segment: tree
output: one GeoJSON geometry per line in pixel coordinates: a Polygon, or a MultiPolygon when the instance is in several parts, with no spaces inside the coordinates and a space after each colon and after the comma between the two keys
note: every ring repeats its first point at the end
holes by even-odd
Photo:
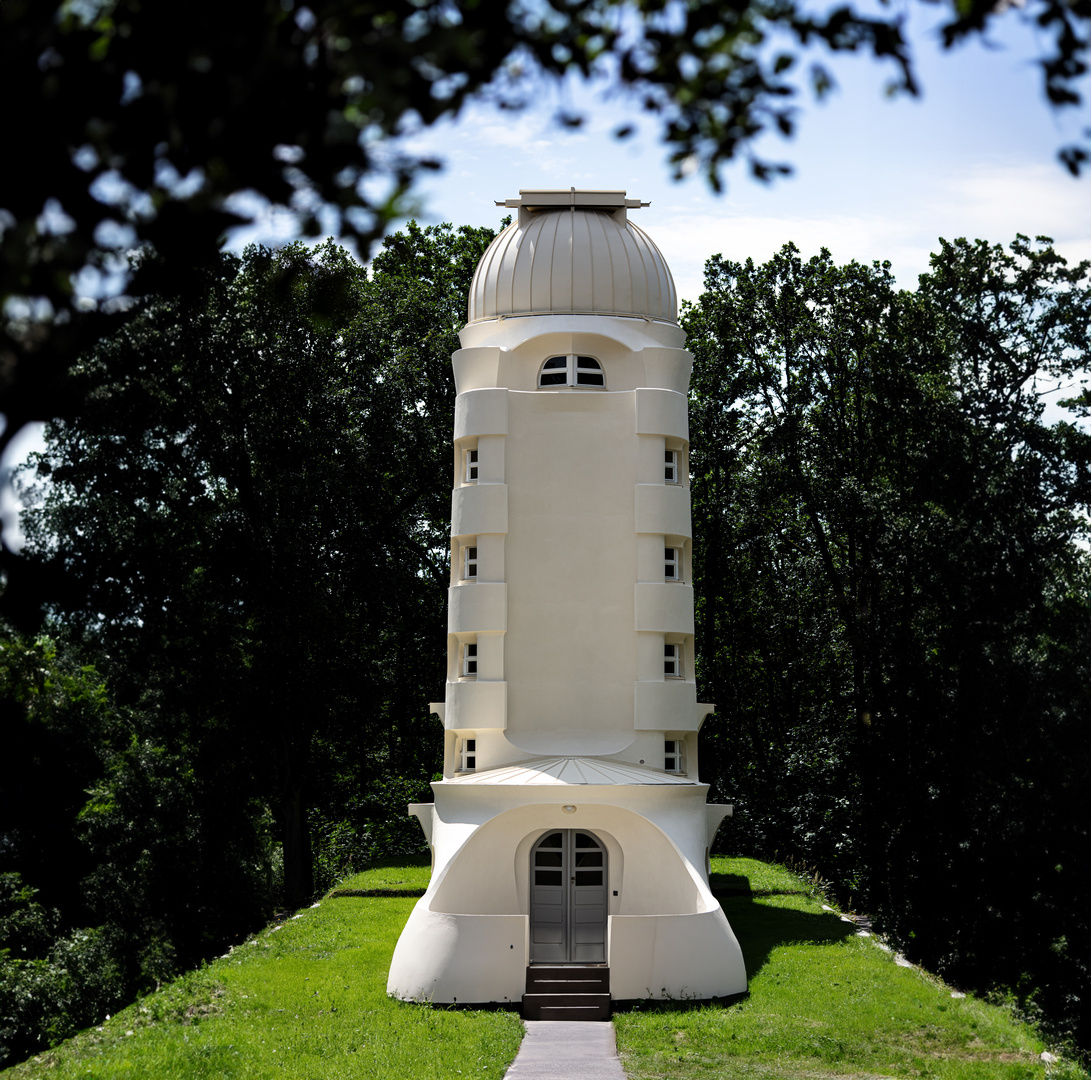
{"type": "MultiPolygon", "coordinates": [[[[744,154],[759,177],[785,169],[755,156],[753,142],[764,130],[793,131],[798,61],[813,41],[834,52],[866,50],[894,65],[896,88],[915,93],[917,86],[899,12],[863,15],[844,5],[816,15],[790,0],[686,1],[571,0],[547,5],[523,0],[503,7],[443,0],[396,0],[388,4],[254,0],[225,6],[204,0],[187,7],[185,20],[138,0],[6,0],[0,11],[0,89],[21,107],[9,116],[8,142],[20,165],[6,171],[0,200],[3,408],[7,421],[0,448],[29,420],[72,416],[80,397],[63,379],[69,362],[128,317],[123,295],[185,295],[199,267],[213,264],[224,229],[246,217],[244,194],[294,212],[305,235],[332,227],[360,242],[362,256],[400,209],[416,172],[433,164],[391,151],[389,137],[456,112],[473,96],[487,95],[502,107],[515,107],[535,94],[542,78],[606,75],[659,118],[676,174],[697,162],[717,188],[722,164],[744,154]],[[124,252],[144,244],[158,252],[130,280],[124,252]]],[[[1054,106],[1077,105],[1088,45],[1089,0],[1036,0],[1025,15],[1052,44],[1041,64],[1047,93],[1054,106]]],[[[986,30],[996,19],[1022,17],[987,0],[953,4],[942,30],[948,47],[986,30]]],[[[43,582],[31,582],[25,569],[10,581],[4,604],[25,619],[43,582]]],[[[1070,146],[1061,155],[1075,173],[1087,159],[1087,147],[1070,146]]],[[[831,74],[817,62],[810,79],[819,94],[832,83],[831,74]]],[[[9,574],[17,560],[2,553],[9,574]]]]}
{"type": "Polygon", "coordinates": [[[695,523],[706,564],[696,587],[706,693],[727,706],[703,756],[745,809],[744,824],[761,848],[814,860],[914,955],[958,981],[1013,987],[1076,1032],[1090,986],[1088,896],[1066,870],[1086,845],[1091,822],[1079,779],[1087,769],[1087,646],[1091,623],[1086,544],[1091,487],[1091,435],[1068,422],[1047,422],[1043,402],[1055,383],[1086,379],[1091,337],[1091,264],[1069,267],[1046,245],[1019,238],[1006,250],[980,242],[943,244],[915,293],[898,292],[886,266],[835,266],[826,252],[805,262],[790,245],[763,266],[709,260],[705,293],[685,319],[696,358],[693,454],[695,523]],[[1046,931],[1034,910],[1051,912],[1046,931]]]}
{"type": "MultiPolygon", "coordinates": [[[[130,730],[125,718],[113,707],[104,680],[92,665],[80,663],[74,649],[45,635],[29,641],[7,630],[0,631],[0,712],[3,716],[7,759],[18,766],[6,768],[0,779],[0,873],[19,872],[34,885],[47,907],[58,907],[73,894],[72,883],[90,870],[89,857],[77,837],[76,818],[86,799],[86,790],[96,781],[113,752],[128,741],[130,730]]],[[[80,902],[64,904],[72,926],[89,915],[80,902]]]]}
{"type": "Polygon", "coordinates": [[[231,835],[252,833],[255,804],[273,806],[283,835],[285,900],[297,905],[313,891],[307,808],[313,785],[310,755],[316,740],[359,750],[352,776],[434,772],[438,735],[426,713],[427,683],[441,681],[442,589],[446,577],[449,464],[445,432],[454,403],[448,362],[469,277],[492,231],[413,228],[388,240],[371,276],[331,243],[314,254],[297,245],[275,254],[256,249],[206,272],[191,304],[150,300],[124,330],[89,353],[74,373],[83,397],[78,417],[50,425],[46,451],[31,466],[51,481],[41,506],[28,516],[29,547],[36,564],[59,567],[74,587],[54,613],[100,651],[121,703],[141,710],[149,739],[198,779],[195,794],[207,818],[202,862],[214,865],[231,835]],[[420,654],[437,656],[434,671],[420,664],[420,654]]]}
{"type": "Polygon", "coordinates": [[[79,840],[77,819],[88,793],[115,750],[128,738],[128,722],[113,706],[101,676],[92,666],[79,663],[71,647],[45,636],[30,641],[4,629],[0,633],[0,713],[3,717],[7,767],[0,783],[0,1063],[72,1034],[112,1009],[124,994],[121,973],[105,933],[86,926],[92,915],[77,882],[95,866],[92,856],[79,840]]]}

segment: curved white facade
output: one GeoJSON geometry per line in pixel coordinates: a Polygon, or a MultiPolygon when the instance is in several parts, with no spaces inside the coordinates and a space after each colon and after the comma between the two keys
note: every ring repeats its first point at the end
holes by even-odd
{"type": "Polygon", "coordinates": [[[696,701],[686,405],[691,361],[675,316],[674,288],[660,252],[628,220],[624,192],[521,192],[518,222],[498,237],[478,268],[461,350],[452,357],[457,390],[454,438],[447,693],[434,708],[446,728],[444,779],[434,785],[436,804],[415,807],[434,852],[433,883],[414,911],[395,952],[388,990],[405,998],[468,1002],[516,1000],[536,955],[585,957],[598,948],[615,998],[719,996],[744,991],[747,982],[738,943],[707,886],[706,858],[716,828],[730,807],[707,807],[697,771],[697,731],[712,707],[696,701]],[[573,835],[601,848],[602,871],[543,869],[542,838],[573,835]],[[547,893],[563,906],[557,930],[547,893]]]}

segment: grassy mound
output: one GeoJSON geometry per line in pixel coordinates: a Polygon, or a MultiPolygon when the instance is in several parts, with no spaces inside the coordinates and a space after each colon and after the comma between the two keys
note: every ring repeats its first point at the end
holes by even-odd
{"type": "MultiPolygon", "coordinates": [[[[451,1010],[391,1001],[384,992],[389,961],[398,935],[429,875],[425,867],[386,867],[352,876],[313,908],[268,928],[232,951],[62,1045],[1,1073],[5,1080],[138,1077],[200,1080],[272,1077],[386,1080],[500,1079],[517,1051],[523,1028],[515,1013],[451,1010]]],[[[781,868],[748,860],[715,860],[713,882],[745,952],[751,993],[735,1001],[695,1006],[685,1002],[645,1003],[614,1016],[623,1063],[632,1080],[670,1077],[674,1080],[881,1080],[893,1077],[934,1077],[946,1080],[1076,1080],[1087,1075],[1064,1061],[1045,1063],[1041,1040],[1004,1010],[956,993],[921,970],[906,966],[829,909],[798,878],[781,868]]]]}
{"type": "Polygon", "coordinates": [[[396,1002],[385,996],[386,977],[394,945],[416,899],[399,894],[426,886],[427,867],[373,869],[343,881],[340,888],[370,894],[330,898],[254,936],[229,954],[188,975],[57,1048],[3,1072],[4,1079],[39,1077],[114,1080],[125,1077],[179,1080],[282,1077],[321,1080],[396,1078],[410,1080],[499,1080],[515,1055],[522,1036],[522,1024],[515,1013],[460,1011],[396,1002]]]}
{"type": "Polygon", "coordinates": [[[1040,1057],[1046,1048],[1032,1028],[1014,1021],[1009,1011],[961,994],[901,959],[824,905],[799,878],[782,868],[746,859],[714,859],[712,883],[744,951],[750,985],[749,994],[732,1002],[687,1008],[683,1002],[642,1006],[614,1016],[625,1070],[633,1080],[667,1077],[689,1080],[848,1080],[882,1080],[894,1077],[932,1077],[944,1080],[1035,1080],[1085,1077],[1086,1073],[1063,1061],[1047,1062],[1040,1057]]]}

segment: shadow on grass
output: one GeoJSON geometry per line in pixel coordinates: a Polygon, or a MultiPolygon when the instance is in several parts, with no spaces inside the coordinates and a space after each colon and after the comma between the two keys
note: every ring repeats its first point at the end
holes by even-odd
{"type": "MultiPolygon", "coordinates": [[[[753,902],[764,897],[781,896],[810,896],[808,890],[752,890],[749,879],[742,875],[714,874],[709,877],[712,892],[720,902],[742,950],[749,981],[761,970],[776,947],[787,944],[834,945],[855,934],[856,928],[828,912],[801,911],[753,902]]],[[[709,999],[617,1001],[612,1003],[614,1012],[678,1012],[713,1004],[729,1008],[750,996],[746,993],[709,999]]]]}
{"type": "Polygon", "coordinates": [[[359,872],[378,869],[399,869],[412,866],[424,867],[431,865],[431,855],[429,851],[425,851],[376,859],[359,868],[359,872]]]}
{"type": "Polygon", "coordinates": [[[377,887],[372,889],[364,889],[342,888],[332,890],[325,896],[329,898],[376,897],[422,897],[427,890],[423,888],[410,888],[406,889],[377,887]]]}
{"type": "MultiPolygon", "coordinates": [[[[403,887],[378,884],[368,888],[336,887],[322,895],[326,898],[409,897],[419,898],[424,895],[426,887],[403,887]]],[[[408,867],[427,867],[431,865],[431,853],[425,852],[411,854],[373,860],[366,865],[354,871],[348,877],[355,877],[370,871],[389,869],[402,870],[408,867]]]]}
{"type": "Polygon", "coordinates": [[[753,978],[764,966],[774,948],[787,944],[834,945],[856,934],[856,925],[844,922],[832,913],[803,911],[753,902],[763,897],[782,895],[810,896],[809,891],[752,890],[748,878],[742,875],[719,874],[709,877],[713,893],[719,900],[741,946],[749,978],[753,978]]]}

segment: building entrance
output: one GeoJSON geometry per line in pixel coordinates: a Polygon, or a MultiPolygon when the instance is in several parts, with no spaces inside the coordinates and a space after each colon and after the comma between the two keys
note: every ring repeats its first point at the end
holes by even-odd
{"type": "Polygon", "coordinates": [[[604,845],[592,833],[571,829],[549,832],[537,842],[531,853],[530,920],[530,960],[532,964],[605,963],[606,957],[607,886],[607,853],[604,845]]]}

